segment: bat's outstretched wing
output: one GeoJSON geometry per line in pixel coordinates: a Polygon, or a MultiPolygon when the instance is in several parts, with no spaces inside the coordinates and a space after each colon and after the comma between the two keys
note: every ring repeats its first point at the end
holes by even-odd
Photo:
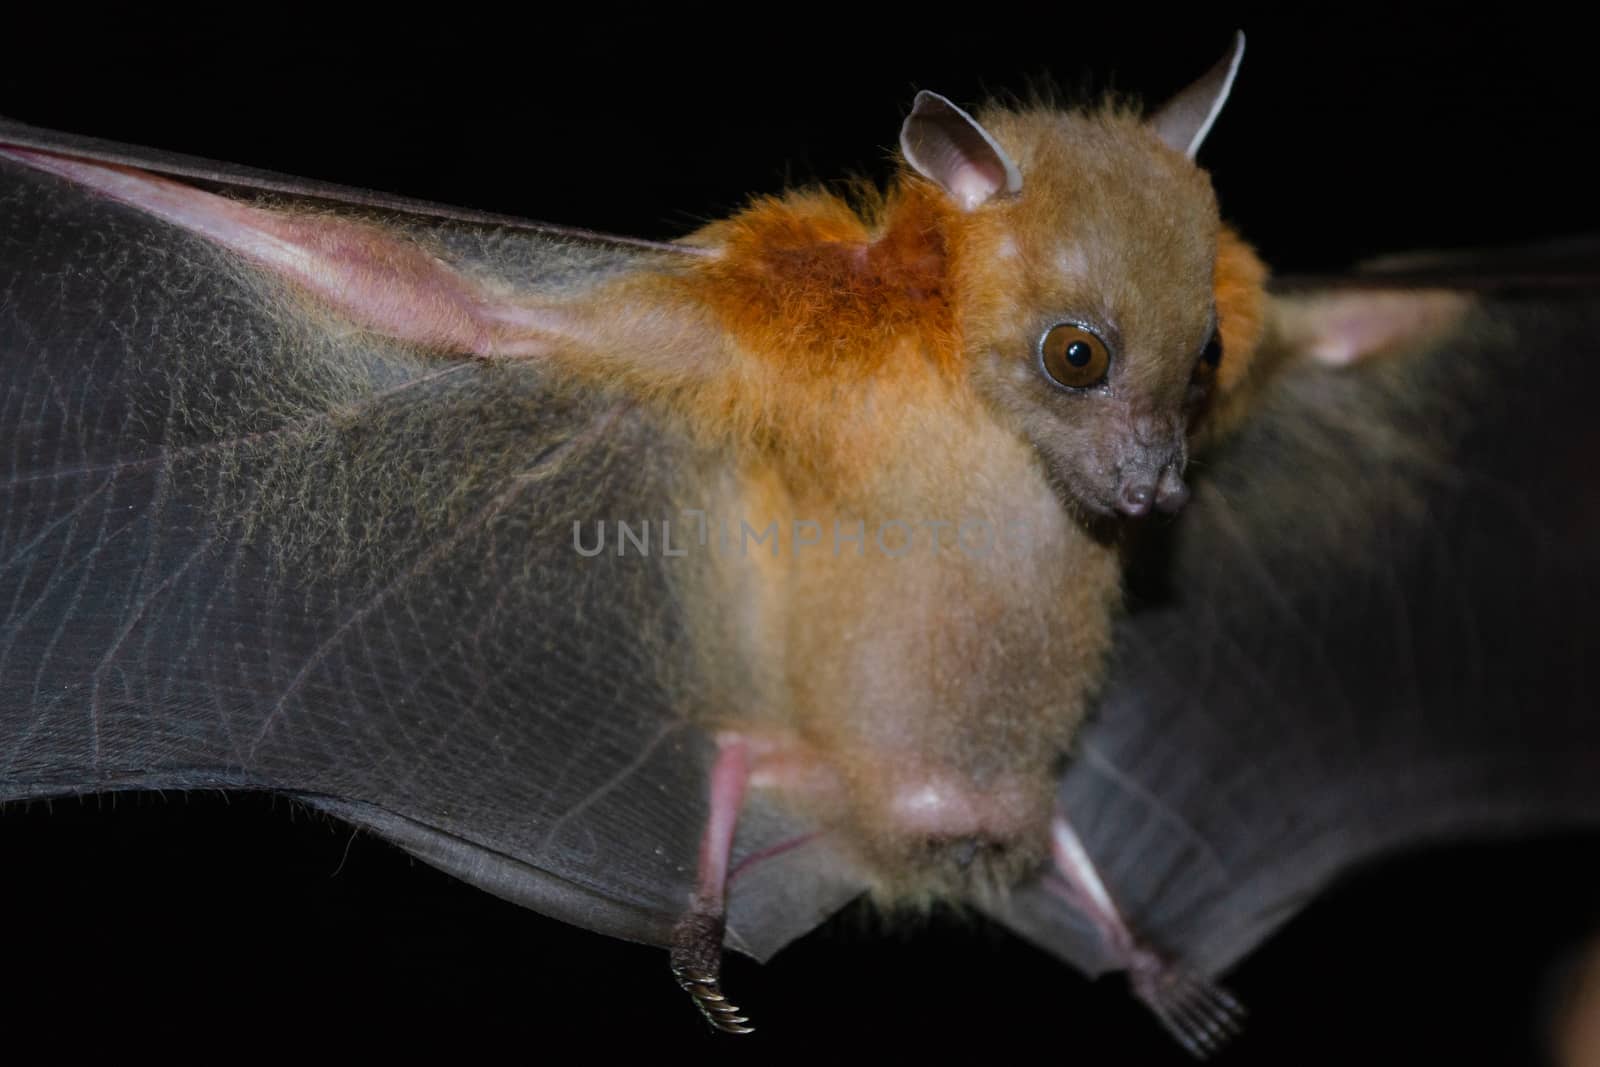
{"type": "MultiPolygon", "coordinates": [[[[1592,241],[1510,258],[1445,257],[1398,260],[1331,285],[1300,284],[1276,299],[1275,345],[1288,362],[1240,433],[1196,466],[1197,496],[1178,521],[1140,546],[1112,679],[1060,787],[1060,803],[1074,821],[1128,923],[1160,950],[1208,974],[1237,962],[1335,878],[1380,854],[1428,842],[1600,822],[1600,519],[1600,424],[1592,417],[1600,376],[1600,255],[1592,241]],[[1386,350],[1338,367],[1323,361],[1359,338],[1386,350]]],[[[1001,918],[1095,974],[1110,961],[1095,935],[1036,887],[1017,894],[1001,918]]]]}
{"type": "MultiPolygon", "coordinates": [[[[709,682],[685,601],[702,594],[689,563],[620,546],[615,522],[649,523],[655,536],[686,507],[702,507],[726,473],[726,460],[614,391],[580,383],[545,359],[476,359],[426,344],[428,331],[384,330],[425,303],[433,275],[467,278],[477,290],[581,294],[630,273],[669,270],[691,250],[515,222],[0,124],[0,663],[0,801],[126,789],[275,789],[375,831],[469,882],[568,921],[624,937],[664,944],[693,887],[710,743],[685,715],[709,682]],[[417,282],[364,320],[343,315],[341,280],[320,307],[300,299],[280,277],[202,237],[263,198],[332,233],[332,254],[393,255],[417,282]],[[201,221],[175,226],[159,213],[189,211],[190,194],[147,175],[172,174],[203,190],[201,221]],[[589,550],[606,525],[606,551],[579,554],[574,523],[589,550]]],[[[729,943],[768,955],[852,893],[815,846],[763,865],[734,888],[729,943]]],[[[764,850],[796,830],[758,808],[742,822],[739,854],[764,850]]],[[[302,263],[305,229],[285,243],[244,223],[246,238],[314,282],[321,267],[302,263]]]]}

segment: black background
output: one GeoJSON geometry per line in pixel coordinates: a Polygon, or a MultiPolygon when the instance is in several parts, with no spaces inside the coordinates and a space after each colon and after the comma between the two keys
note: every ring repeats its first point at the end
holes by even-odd
{"type": "MultiPolygon", "coordinates": [[[[905,4],[891,13],[756,6],[641,13],[590,6],[561,16],[465,17],[443,8],[336,26],[316,7],[185,19],[40,11],[10,28],[0,71],[0,113],[33,124],[509,214],[643,236],[672,237],[783,184],[887,172],[888,149],[915,88],[935,88],[963,103],[1053,80],[1073,92],[1113,87],[1159,100],[1211,65],[1239,24],[1251,41],[1235,94],[1203,152],[1228,215],[1279,271],[1329,271],[1381,251],[1522,241],[1600,230],[1590,152],[1599,113],[1586,34],[1523,8],[1503,15],[1365,13],[1345,5],[1279,22],[1227,12],[1182,25],[1150,11],[1124,22],[990,3],[942,13],[905,4]]],[[[1114,978],[1094,984],[987,925],[954,920],[888,931],[856,911],[762,967],[732,960],[727,980],[762,1029],[745,1042],[709,1036],[667,977],[663,953],[572,930],[490,898],[281,800],[193,795],[67,801],[10,810],[0,822],[6,926],[0,958],[0,1039],[33,1060],[152,1054],[180,1062],[421,1052],[446,1043],[529,1061],[603,1058],[618,1051],[665,1056],[1036,1055],[1085,1063],[1185,1063],[1114,978]]],[[[1252,1026],[1226,1063],[1535,1062],[1563,959],[1600,918],[1596,839],[1568,837],[1426,852],[1354,874],[1237,971],[1231,982],[1253,1009],[1252,1026]]]]}

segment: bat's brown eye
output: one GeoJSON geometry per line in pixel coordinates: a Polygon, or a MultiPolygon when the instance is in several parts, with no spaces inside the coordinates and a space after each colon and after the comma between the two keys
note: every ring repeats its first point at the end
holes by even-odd
{"type": "Polygon", "coordinates": [[[1084,388],[1096,385],[1104,380],[1109,369],[1110,355],[1103,341],[1092,331],[1078,324],[1064,323],[1052,327],[1044,336],[1041,343],[1041,355],[1044,368],[1048,375],[1059,384],[1071,388],[1084,388]]]}

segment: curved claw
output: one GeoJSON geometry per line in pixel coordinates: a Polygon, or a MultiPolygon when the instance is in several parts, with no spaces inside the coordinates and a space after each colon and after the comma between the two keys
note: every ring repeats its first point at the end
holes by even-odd
{"type": "Polygon", "coordinates": [[[718,976],[700,971],[674,967],[673,974],[681,988],[689,994],[707,1022],[719,1031],[734,1034],[754,1033],[754,1028],[744,1025],[749,1019],[721,992],[718,976]]]}
{"type": "Polygon", "coordinates": [[[1191,1055],[1203,1060],[1214,1054],[1241,1032],[1245,1009],[1229,992],[1212,982],[1149,955],[1128,973],[1135,995],[1151,1009],[1163,1026],[1191,1055]]]}
{"type": "Polygon", "coordinates": [[[1058,810],[1051,823],[1054,872],[1042,884],[1093,923],[1113,958],[1125,965],[1133,992],[1154,1013],[1161,1024],[1187,1051],[1199,1059],[1208,1058],[1241,1032],[1245,1011],[1236,999],[1220,986],[1175,964],[1144,943],[1127,924],[1076,830],[1064,812],[1058,810]]]}

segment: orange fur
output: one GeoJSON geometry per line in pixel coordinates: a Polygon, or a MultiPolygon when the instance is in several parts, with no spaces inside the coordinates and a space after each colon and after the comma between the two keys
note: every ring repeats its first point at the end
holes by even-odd
{"type": "Polygon", "coordinates": [[[695,272],[695,291],[751,357],[777,368],[785,378],[851,380],[879,372],[904,373],[901,361],[908,353],[946,371],[956,365],[961,347],[949,283],[948,226],[952,211],[936,194],[919,185],[901,186],[889,198],[887,204],[864,217],[838,196],[816,191],[763,199],[731,219],[705,228],[696,238],[716,244],[722,253],[695,272]]]}
{"type": "Polygon", "coordinates": [[[1259,348],[1264,331],[1267,305],[1265,287],[1268,270],[1251,247],[1230,227],[1224,226],[1219,233],[1214,285],[1219,326],[1222,335],[1224,357],[1218,369],[1218,387],[1224,397],[1243,381],[1259,348]]]}
{"type": "Polygon", "coordinates": [[[1203,449],[1219,442],[1234,431],[1251,410],[1263,386],[1271,379],[1276,361],[1265,342],[1269,304],[1265,288],[1267,269],[1248,244],[1227,226],[1219,234],[1217,263],[1214,283],[1224,355],[1218,369],[1215,395],[1196,431],[1196,448],[1203,449]]]}
{"type": "Polygon", "coordinates": [[[884,198],[857,209],[839,196],[814,190],[761,199],[730,219],[711,224],[692,239],[718,252],[675,280],[678,295],[709,311],[735,351],[730,365],[680,396],[680,407],[703,434],[755,445],[759,454],[786,470],[794,482],[844,494],[868,481],[901,446],[910,413],[940,411],[958,422],[970,404],[961,373],[963,346],[952,279],[951,223],[954,212],[935,189],[920,183],[903,183],[884,198]]]}

